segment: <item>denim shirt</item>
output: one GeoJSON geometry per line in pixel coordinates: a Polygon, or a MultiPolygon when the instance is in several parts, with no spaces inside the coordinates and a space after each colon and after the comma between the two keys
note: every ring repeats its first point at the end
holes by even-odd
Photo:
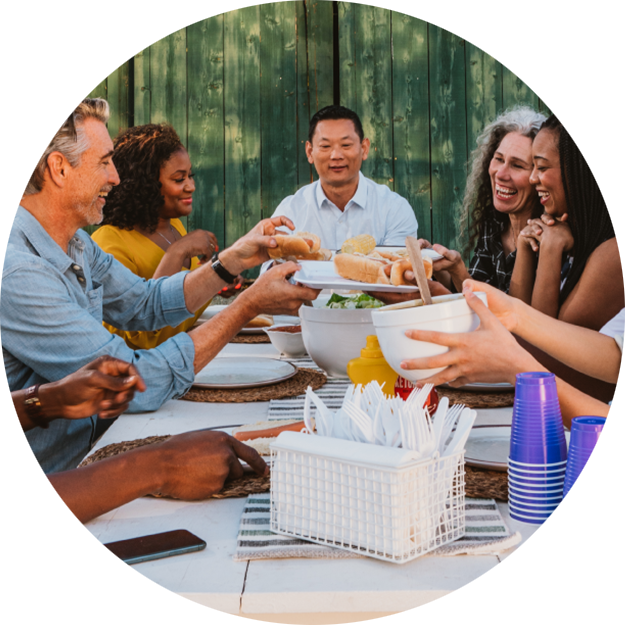
{"type": "MultiPolygon", "coordinates": [[[[11,231],[4,264],[0,303],[0,316],[3,356],[10,391],[22,389],[34,384],[60,380],[101,355],[110,355],[134,364],[146,382],[147,390],[136,395],[128,410],[134,412],[157,410],[164,401],[183,395],[193,382],[194,343],[187,334],[181,333],[154,349],[134,351],[127,346],[122,338],[107,331],[102,325],[103,320],[119,328],[129,330],[152,330],[169,325],[175,326],[190,316],[184,300],[183,285],[186,271],[170,277],[147,281],[135,275],[110,255],[102,251],[85,231],[78,231],[71,240],[66,254],[29,212],[20,206],[11,231]]],[[[25,434],[45,473],[76,467],[94,442],[95,417],[77,420],[59,419],[52,421],[48,429],[34,428],[25,434]]]]}

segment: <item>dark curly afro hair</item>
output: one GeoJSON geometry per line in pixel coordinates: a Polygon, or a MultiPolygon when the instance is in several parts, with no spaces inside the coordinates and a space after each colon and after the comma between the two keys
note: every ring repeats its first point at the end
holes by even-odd
{"type": "Polygon", "coordinates": [[[147,124],[129,128],[118,135],[114,141],[113,161],[120,177],[120,184],[109,192],[105,206],[102,224],[112,225],[128,231],[138,227],[153,233],[157,227],[160,210],[164,203],[159,178],[161,167],[176,152],[185,148],[173,127],[167,124],[147,124]]]}

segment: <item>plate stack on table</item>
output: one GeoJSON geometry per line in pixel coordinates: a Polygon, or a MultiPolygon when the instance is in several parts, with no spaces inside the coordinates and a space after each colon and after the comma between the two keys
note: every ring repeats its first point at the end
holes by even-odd
{"type": "Polygon", "coordinates": [[[571,440],[560,517],[560,528],[563,538],[588,545],[613,545],[623,541],[623,490],[614,434],[614,422],[604,417],[576,417],[573,421],[571,429],[571,440]]]}
{"type": "Polygon", "coordinates": [[[567,458],[567,448],[554,374],[542,372],[518,374],[511,432],[510,453],[508,461],[509,501],[511,517],[524,523],[541,524],[549,517],[562,500],[567,458]]]}

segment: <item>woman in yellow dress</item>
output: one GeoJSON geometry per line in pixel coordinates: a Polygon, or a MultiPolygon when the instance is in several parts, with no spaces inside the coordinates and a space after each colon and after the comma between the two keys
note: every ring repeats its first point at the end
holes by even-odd
{"type": "MultiPolygon", "coordinates": [[[[192,270],[211,257],[218,247],[215,234],[199,229],[188,234],[179,218],[187,216],[192,212],[192,197],[195,187],[189,155],[172,127],[165,124],[149,124],[126,129],[114,140],[115,150],[112,157],[122,182],[108,193],[102,225],[92,236],[104,251],[111,254],[134,273],[146,279],[170,276],[182,270],[192,270]]],[[[104,323],[110,331],[122,337],[132,349],[154,348],[177,333],[190,329],[204,310],[204,306],[178,327],[168,326],[156,331],[123,331],[104,323]]]]}

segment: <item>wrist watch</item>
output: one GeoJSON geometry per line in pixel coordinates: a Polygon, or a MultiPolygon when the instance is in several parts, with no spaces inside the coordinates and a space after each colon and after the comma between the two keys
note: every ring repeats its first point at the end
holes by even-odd
{"type": "Polygon", "coordinates": [[[26,390],[26,394],[24,404],[25,411],[29,419],[36,425],[45,429],[49,427],[49,420],[44,417],[41,404],[39,397],[39,392],[40,384],[33,385],[26,390]]]}
{"type": "Polygon", "coordinates": [[[215,252],[211,259],[211,266],[214,272],[225,282],[229,284],[233,284],[237,280],[237,276],[232,274],[224,267],[219,259],[217,251],[215,252]]]}

